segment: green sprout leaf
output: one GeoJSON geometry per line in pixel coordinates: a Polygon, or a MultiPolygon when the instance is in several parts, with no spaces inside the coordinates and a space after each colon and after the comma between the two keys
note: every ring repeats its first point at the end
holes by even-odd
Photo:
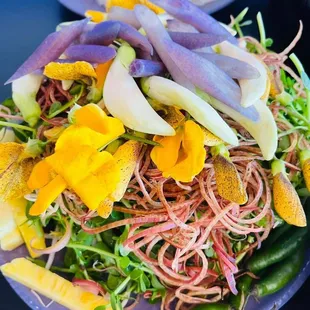
{"type": "Polygon", "coordinates": [[[304,85],[305,88],[310,91],[310,81],[309,77],[305,71],[302,71],[301,74],[302,81],[304,85]]]}

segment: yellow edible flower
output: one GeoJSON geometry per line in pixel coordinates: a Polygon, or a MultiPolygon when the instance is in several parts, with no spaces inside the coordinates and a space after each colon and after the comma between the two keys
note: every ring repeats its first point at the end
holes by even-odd
{"type": "Polygon", "coordinates": [[[150,1],[146,0],[107,0],[106,3],[106,10],[108,13],[110,9],[114,6],[119,6],[126,9],[133,10],[136,4],[142,4],[146,6],[157,14],[161,14],[165,12],[163,9],[151,3],[150,1]]]}
{"type": "Polygon", "coordinates": [[[154,141],[159,142],[162,146],[155,146],[150,154],[153,161],[157,166],[159,170],[163,172],[163,176],[167,178],[171,177],[177,181],[187,182],[191,182],[195,176],[201,172],[203,168],[206,155],[206,152],[204,148],[204,135],[201,127],[191,120],[185,122],[184,126],[179,127],[176,131],[176,135],[171,137],[165,137],[155,136],[154,141]]]}
{"type": "Polygon", "coordinates": [[[1,156],[0,165],[0,198],[2,201],[6,201],[22,197],[31,191],[27,185],[27,181],[36,162],[37,161],[31,157],[36,157],[36,154],[32,154],[27,147],[27,144],[20,144],[13,142],[0,143],[0,152],[1,156]]]}
{"type": "Polygon", "coordinates": [[[95,23],[99,23],[104,21],[105,19],[106,21],[106,13],[99,11],[91,10],[87,10],[85,13],[85,17],[90,18],[91,18],[91,21],[95,23]]]}
{"type": "MultiPolygon", "coordinates": [[[[117,138],[125,132],[124,127],[120,121],[112,117],[108,117],[99,107],[94,104],[90,104],[83,107],[75,112],[75,119],[76,123],[63,131],[56,143],[55,149],[55,153],[38,163],[33,170],[28,182],[28,186],[32,189],[40,189],[37,200],[30,210],[30,215],[38,215],[44,212],[53,201],[67,188],[73,190],[81,199],[89,209],[95,210],[103,205],[106,198],[115,190],[120,178],[120,170],[111,154],[107,152],[98,152],[98,149],[106,145],[117,138]]],[[[105,210],[106,217],[110,214],[111,209],[105,210]]]]}
{"type": "Polygon", "coordinates": [[[48,77],[49,78],[59,80],[77,80],[82,79],[86,77],[90,77],[97,78],[97,76],[95,70],[91,64],[87,62],[83,61],[78,61],[74,63],[64,63],[52,62],[46,65],[44,71],[44,75],[48,77]]]}
{"type": "Polygon", "coordinates": [[[279,216],[289,224],[301,227],[305,227],[307,224],[305,213],[299,197],[295,189],[289,180],[286,174],[284,162],[280,160],[274,160],[272,163],[273,185],[273,190],[274,206],[279,216]]]}

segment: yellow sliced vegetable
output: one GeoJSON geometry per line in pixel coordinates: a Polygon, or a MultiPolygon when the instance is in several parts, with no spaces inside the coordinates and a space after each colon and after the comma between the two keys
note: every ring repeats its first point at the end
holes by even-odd
{"type": "Polygon", "coordinates": [[[287,222],[288,224],[303,227],[307,225],[307,222],[304,210],[299,197],[295,189],[289,180],[286,174],[284,161],[279,160],[274,160],[272,163],[273,185],[273,191],[274,205],[275,209],[281,218],[287,222]]]}
{"type": "MultiPolygon", "coordinates": [[[[69,281],[50,271],[31,262],[24,258],[18,258],[11,261],[11,262],[1,266],[1,270],[4,275],[49,298],[69,309],[76,310],[93,310],[97,307],[107,305],[108,301],[101,296],[97,296],[92,293],[84,291],[81,287],[75,286],[69,281]]],[[[107,310],[111,308],[108,307],[107,310]]]]}
{"type": "Polygon", "coordinates": [[[11,205],[7,202],[1,202],[0,205],[0,243],[1,249],[5,251],[9,251],[13,250],[24,243],[24,241],[20,233],[15,221],[11,205]]]}
{"type": "Polygon", "coordinates": [[[35,223],[29,221],[27,217],[26,212],[27,201],[23,198],[16,200],[10,202],[13,212],[16,223],[24,240],[30,255],[30,256],[34,258],[39,256],[33,252],[31,248],[30,243],[34,248],[41,249],[46,249],[44,234],[43,229],[39,221],[35,223]]]}
{"type": "Polygon", "coordinates": [[[86,77],[90,77],[97,78],[96,72],[95,71],[93,67],[90,63],[83,61],[78,61],[74,63],[64,63],[52,62],[45,66],[44,73],[44,75],[48,77],[49,78],[59,80],[77,80],[82,79],[86,77]]]}
{"type": "Polygon", "coordinates": [[[211,152],[214,158],[213,162],[215,174],[216,183],[218,192],[220,196],[229,201],[237,203],[241,205],[246,203],[248,199],[247,194],[242,181],[238,172],[235,166],[231,161],[229,157],[229,152],[223,144],[218,146],[212,147],[211,152]]]}

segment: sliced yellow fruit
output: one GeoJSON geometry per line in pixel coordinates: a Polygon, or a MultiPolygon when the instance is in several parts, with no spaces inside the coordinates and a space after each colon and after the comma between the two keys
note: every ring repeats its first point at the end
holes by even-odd
{"type": "Polygon", "coordinates": [[[4,275],[51,299],[68,308],[74,310],[93,310],[97,307],[107,305],[108,301],[102,297],[83,290],[82,288],[75,286],[69,281],[52,272],[33,263],[24,258],[18,258],[11,261],[11,262],[1,266],[1,270],[4,275]]]}
{"type": "Polygon", "coordinates": [[[5,202],[1,202],[0,205],[0,243],[1,249],[5,251],[9,251],[13,250],[24,243],[23,239],[15,222],[12,209],[9,203],[5,202]]]}
{"type": "Polygon", "coordinates": [[[26,211],[27,201],[23,198],[21,198],[10,202],[14,215],[15,221],[24,240],[30,255],[30,256],[34,258],[39,256],[33,252],[31,248],[30,243],[35,248],[40,249],[44,249],[46,248],[44,236],[43,229],[39,222],[34,223],[28,220],[26,215],[26,211]]]}
{"type": "Polygon", "coordinates": [[[307,225],[307,222],[304,210],[299,197],[295,189],[289,180],[286,174],[284,162],[280,160],[276,160],[272,162],[273,185],[273,191],[274,205],[275,209],[281,218],[287,222],[288,224],[303,227],[307,225]]]}

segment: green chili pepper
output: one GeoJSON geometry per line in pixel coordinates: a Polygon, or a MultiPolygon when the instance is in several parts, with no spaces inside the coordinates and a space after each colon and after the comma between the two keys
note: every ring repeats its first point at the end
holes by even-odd
{"type": "Polygon", "coordinates": [[[208,304],[202,304],[197,306],[192,309],[194,310],[231,310],[232,308],[229,304],[215,303],[210,303],[208,304]]]}
{"type": "Polygon", "coordinates": [[[256,297],[261,297],[272,294],[278,291],[288,284],[292,280],[295,278],[300,271],[304,262],[305,252],[305,248],[303,243],[295,253],[282,262],[273,267],[267,275],[254,286],[253,293],[256,297]]]}
{"type": "Polygon", "coordinates": [[[245,275],[238,279],[237,282],[238,295],[235,295],[231,294],[229,298],[229,304],[236,310],[240,310],[244,309],[245,305],[250,294],[250,290],[252,282],[253,282],[253,278],[247,275],[245,275]]]}
{"type": "Polygon", "coordinates": [[[296,228],[294,227],[286,233],[275,242],[274,242],[270,248],[265,248],[257,252],[248,262],[247,266],[250,271],[256,273],[268,267],[285,259],[295,253],[299,249],[303,242],[304,237],[308,231],[306,227],[302,228],[296,228]]]}

